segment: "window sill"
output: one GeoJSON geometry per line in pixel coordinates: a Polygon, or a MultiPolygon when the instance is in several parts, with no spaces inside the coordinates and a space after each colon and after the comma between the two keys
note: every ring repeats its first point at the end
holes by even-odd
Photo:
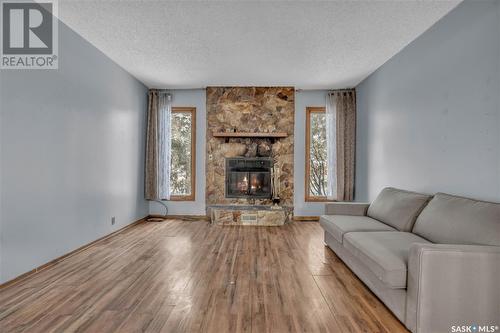
{"type": "Polygon", "coordinates": [[[335,202],[338,200],[332,199],[328,199],[325,197],[307,197],[306,195],[305,200],[305,202],[335,202]]]}
{"type": "Polygon", "coordinates": [[[193,195],[189,195],[191,196],[171,196],[169,200],[164,199],[164,201],[195,201],[195,196],[193,195]]]}

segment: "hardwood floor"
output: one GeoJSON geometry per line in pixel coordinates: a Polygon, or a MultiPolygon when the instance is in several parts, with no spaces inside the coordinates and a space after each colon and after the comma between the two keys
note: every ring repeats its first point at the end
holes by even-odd
{"type": "Polygon", "coordinates": [[[281,227],[231,227],[211,226],[206,222],[191,222],[171,220],[163,223],[142,223],[129,229],[63,261],[48,269],[0,291],[0,332],[229,332],[406,332],[405,328],[323,243],[322,230],[317,222],[297,222],[281,227]]]}

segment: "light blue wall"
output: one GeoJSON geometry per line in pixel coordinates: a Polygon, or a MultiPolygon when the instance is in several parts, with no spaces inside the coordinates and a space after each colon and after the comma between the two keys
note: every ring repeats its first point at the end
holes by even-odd
{"type": "Polygon", "coordinates": [[[500,1],[465,1],[365,80],[357,88],[358,114],[357,143],[356,200],[364,201],[373,199],[383,186],[392,186],[431,193],[441,191],[488,200],[500,201],[500,8],[500,1]]]}
{"type": "Polygon", "coordinates": [[[1,203],[0,209],[1,227],[0,245],[1,271],[0,282],[4,282],[122,227],[148,214],[148,204],[143,198],[144,150],[147,88],[78,35],[61,23],[59,33],[60,62],[58,70],[8,70],[0,72],[1,140],[1,159],[0,163],[1,203]],[[111,225],[111,216],[116,216],[116,225],[111,225]]]}
{"type": "MultiPolygon", "coordinates": [[[[180,215],[184,214],[191,215],[205,215],[205,173],[206,127],[206,93],[205,89],[194,89],[190,90],[172,90],[172,107],[196,107],[196,192],[195,201],[186,201],[182,202],[178,201],[166,202],[169,209],[169,214],[174,215],[180,215]]],[[[149,206],[150,214],[164,214],[164,208],[159,204],[155,202],[151,202],[149,206]]]]}
{"type": "Polygon", "coordinates": [[[318,216],[323,214],[325,204],[316,202],[305,202],[305,143],[306,107],[317,106],[325,106],[327,90],[304,90],[302,91],[297,91],[295,97],[295,102],[294,153],[294,215],[299,216],[318,216]]]}

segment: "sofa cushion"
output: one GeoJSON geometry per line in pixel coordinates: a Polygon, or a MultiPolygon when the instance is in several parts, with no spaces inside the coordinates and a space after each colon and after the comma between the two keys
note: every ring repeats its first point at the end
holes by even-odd
{"type": "Polygon", "coordinates": [[[438,192],[419,216],[412,231],[434,243],[480,245],[493,245],[500,246],[500,204],[481,201],[450,195],[438,192]]]}
{"type": "Polygon", "coordinates": [[[430,199],[429,195],[406,191],[389,187],[383,189],[367,210],[367,215],[387,224],[401,231],[407,232],[412,230],[414,224],[417,217],[430,199]]]}
{"type": "Polygon", "coordinates": [[[369,217],[365,216],[336,215],[335,215],[326,215],[320,217],[320,224],[324,230],[331,234],[339,243],[342,243],[344,234],[355,231],[395,231],[397,230],[383,223],[369,217]]]}
{"type": "Polygon", "coordinates": [[[411,245],[415,243],[429,243],[428,241],[414,234],[406,232],[353,232],[345,235],[343,247],[356,257],[383,282],[391,289],[399,289],[406,288],[408,255],[411,245]]]}

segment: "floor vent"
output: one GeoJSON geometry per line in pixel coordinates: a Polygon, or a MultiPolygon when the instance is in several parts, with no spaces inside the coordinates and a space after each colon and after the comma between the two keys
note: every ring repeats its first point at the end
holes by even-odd
{"type": "Polygon", "coordinates": [[[244,223],[256,223],[257,221],[257,214],[242,214],[241,217],[241,222],[244,223]]]}

